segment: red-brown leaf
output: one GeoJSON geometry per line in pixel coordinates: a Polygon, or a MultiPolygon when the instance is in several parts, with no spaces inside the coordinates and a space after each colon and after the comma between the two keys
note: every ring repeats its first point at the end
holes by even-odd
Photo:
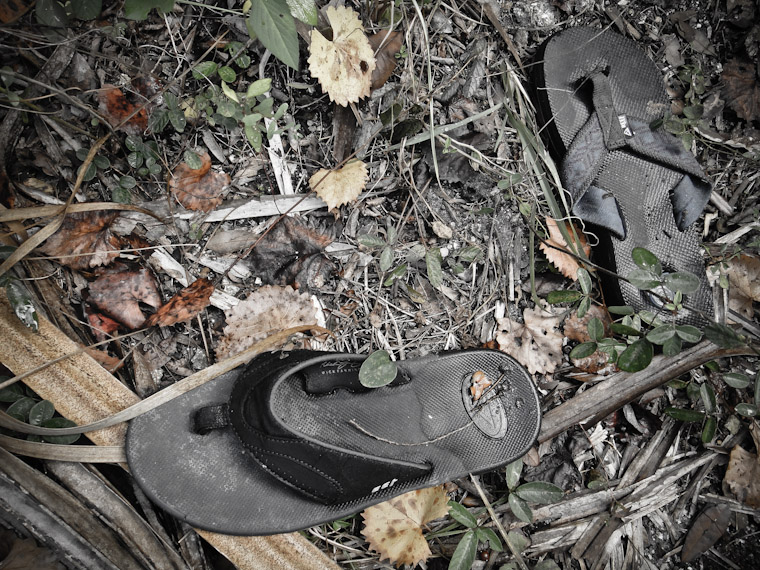
{"type": "Polygon", "coordinates": [[[207,153],[201,156],[202,166],[198,169],[193,169],[183,161],[174,170],[168,181],[168,187],[182,205],[188,209],[209,212],[222,202],[221,194],[225,187],[229,185],[231,180],[227,173],[219,173],[211,170],[211,156],[207,153]]]}
{"type": "Polygon", "coordinates": [[[140,303],[144,303],[158,309],[162,302],[155,279],[149,271],[145,268],[137,270],[126,270],[103,275],[90,285],[89,289],[91,302],[95,304],[99,309],[131,330],[139,328],[144,324],[145,316],[140,307],[140,303]]]}
{"type": "Polygon", "coordinates": [[[210,302],[210,297],[214,290],[214,285],[207,278],[199,278],[189,286],[176,294],[145,321],[145,326],[170,326],[179,322],[184,322],[193,318],[208,306],[210,302]]]}
{"type": "Polygon", "coordinates": [[[695,520],[686,536],[681,554],[681,562],[686,563],[693,562],[716,543],[726,532],[731,519],[731,509],[725,504],[716,504],[705,509],[695,520]]]}
{"type": "Polygon", "coordinates": [[[109,317],[100,313],[87,311],[86,315],[94,336],[98,342],[100,342],[112,337],[110,336],[120,327],[119,323],[109,317]]]}
{"type": "Polygon", "coordinates": [[[395,70],[396,64],[395,54],[400,51],[403,41],[403,34],[398,31],[388,33],[385,29],[368,38],[370,45],[375,52],[376,66],[372,73],[371,84],[371,89],[376,89],[380,87],[388,80],[395,70]]]}
{"type": "Polygon", "coordinates": [[[108,211],[75,213],[66,215],[59,230],[54,234],[39,248],[43,253],[58,258],[59,262],[74,269],[80,270],[110,264],[119,254],[120,239],[111,232],[110,225],[119,216],[118,212],[108,211]]]}
{"type": "Polygon", "coordinates": [[[760,120],[760,87],[755,71],[755,64],[735,59],[726,63],[721,77],[724,85],[724,97],[728,105],[736,112],[738,117],[748,121],[760,120]]]}
{"type": "Polygon", "coordinates": [[[106,84],[98,91],[99,111],[113,127],[129,134],[138,135],[147,130],[148,124],[148,113],[144,106],[144,101],[136,103],[130,101],[121,89],[113,85],[106,84]]]}

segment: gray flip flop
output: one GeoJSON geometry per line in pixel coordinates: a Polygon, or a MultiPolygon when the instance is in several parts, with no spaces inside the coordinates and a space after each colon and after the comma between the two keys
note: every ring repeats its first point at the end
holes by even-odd
{"type": "MultiPolygon", "coordinates": [[[[631,254],[635,247],[647,248],[660,259],[665,273],[690,272],[700,279],[700,287],[685,299],[686,309],[675,314],[660,313],[662,318],[681,324],[705,324],[713,315],[711,292],[706,280],[698,233],[694,226],[709,198],[711,186],[696,160],[677,138],[652,125],[665,116],[670,106],[662,77],[657,67],[634,42],[614,32],[585,27],[566,29],[547,40],[539,53],[535,77],[538,118],[554,152],[561,162],[560,171],[563,185],[571,197],[573,214],[602,230],[595,258],[602,266],[625,277],[636,267],[631,254]]],[[[627,304],[638,310],[662,311],[662,300],[623,281],[609,279],[604,283],[609,304],[627,304]]]]}
{"type": "Polygon", "coordinates": [[[358,370],[365,356],[307,351],[262,355],[246,367],[237,369],[130,421],[125,448],[131,473],[151,501],[174,516],[200,528],[228,534],[259,535],[288,532],[339,519],[403,493],[438,484],[473,473],[496,469],[523,455],[536,440],[540,424],[539,399],[528,372],[508,355],[497,351],[475,350],[443,353],[399,362],[396,379],[385,388],[367,389],[358,382],[358,370]],[[470,388],[479,371],[493,384],[475,401],[470,388]]]}

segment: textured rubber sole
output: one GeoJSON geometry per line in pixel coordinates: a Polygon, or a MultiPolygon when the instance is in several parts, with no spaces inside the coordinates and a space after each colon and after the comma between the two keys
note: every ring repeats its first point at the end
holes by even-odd
{"type": "Polygon", "coordinates": [[[537,393],[527,372],[508,355],[494,351],[478,350],[439,354],[397,363],[400,369],[412,380],[406,384],[357,393],[340,390],[319,397],[306,393],[295,377],[284,379],[273,392],[269,406],[282,423],[305,439],[369,454],[430,465],[434,468],[424,478],[367,490],[365,498],[337,505],[324,505],[306,497],[274,478],[246,453],[232,430],[224,429],[201,435],[193,432],[190,420],[196,409],[226,401],[238,376],[246,374],[241,367],[129,422],[126,449],[130,469],[138,484],[151,500],[172,515],[199,528],[227,534],[260,535],[288,532],[339,519],[405,492],[435,485],[473,473],[493,470],[523,455],[536,440],[540,425],[540,407],[537,393]],[[488,395],[487,416],[467,405],[471,375],[479,370],[499,383],[488,395]]]}
{"type": "MultiPolygon", "coordinates": [[[[634,42],[615,33],[591,28],[580,27],[568,29],[550,38],[542,48],[535,78],[538,116],[555,155],[561,159],[578,132],[593,112],[590,95],[582,90],[591,88],[578,84],[579,70],[607,67],[614,106],[617,111],[650,123],[662,117],[668,112],[670,105],[659,69],[634,42]]],[[[621,239],[602,231],[595,258],[606,268],[623,276],[637,268],[630,257],[635,246],[649,249],[659,258],[665,271],[689,271],[700,278],[702,287],[684,300],[694,311],[685,310],[672,317],[662,313],[663,318],[682,324],[702,325],[713,316],[712,294],[706,280],[699,235],[693,226],[681,231],[676,226],[670,192],[682,177],[679,173],[623,150],[615,150],[608,154],[595,185],[615,195],[628,231],[626,238],[621,239]]],[[[658,308],[651,296],[626,282],[609,277],[604,283],[608,304],[627,304],[638,310],[646,309],[657,312],[658,308]]]]}

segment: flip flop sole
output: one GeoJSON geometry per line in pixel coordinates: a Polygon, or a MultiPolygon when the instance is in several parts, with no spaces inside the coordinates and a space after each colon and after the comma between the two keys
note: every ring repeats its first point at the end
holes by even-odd
{"type": "Polygon", "coordinates": [[[410,382],[356,394],[341,390],[318,396],[304,392],[299,382],[288,379],[274,388],[270,405],[274,415],[303,439],[367,454],[433,466],[427,476],[395,485],[391,480],[386,488],[368,488],[366,497],[336,505],[324,505],[279,482],[245,451],[233,430],[214,430],[204,436],[194,433],[191,418],[197,409],[227,401],[238,378],[246,373],[241,367],[131,421],[127,436],[126,451],[131,473],[150,500],[176,517],[202,529],[237,535],[258,535],[288,532],[339,519],[405,492],[435,485],[472,473],[494,470],[524,454],[536,439],[540,425],[540,408],[537,394],[528,373],[510,357],[500,352],[476,350],[440,354],[397,363],[410,382]],[[468,403],[471,375],[479,370],[498,383],[485,397],[488,404],[478,408],[468,403]]]}
{"type": "MultiPolygon", "coordinates": [[[[547,40],[540,53],[541,64],[535,79],[538,117],[555,153],[563,158],[579,132],[595,111],[591,102],[591,81],[579,81],[583,76],[595,69],[605,68],[614,107],[617,112],[649,124],[665,115],[670,106],[659,69],[634,42],[617,34],[592,28],[569,28],[547,40]]],[[[693,225],[680,231],[675,220],[671,191],[682,178],[683,174],[624,149],[616,149],[607,153],[594,184],[615,197],[627,230],[624,240],[606,231],[600,236],[599,256],[604,267],[623,276],[637,268],[631,255],[634,248],[642,247],[650,250],[659,258],[666,272],[687,271],[701,278],[701,287],[686,300],[695,311],[683,310],[673,319],[682,324],[704,324],[712,314],[712,295],[706,281],[699,236],[693,225]]],[[[661,303],[653,296],[623,281],[607,277],[604,290],[612,293],[609,304],[623,303],[640,310],[659,311],[661,303]]]]}

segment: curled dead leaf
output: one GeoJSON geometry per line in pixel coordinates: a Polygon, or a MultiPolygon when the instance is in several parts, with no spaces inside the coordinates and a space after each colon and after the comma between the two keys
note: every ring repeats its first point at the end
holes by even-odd
{"type": "Polygon", "coordinates": [[[112,333],[116,332],[119,327],[119,323],[107,316],[96,312],[91,312],[88,307],[86,310],[87,319],[92,331],[93,335],[98,342],[111,338],[112,333]]]}
{"type": "Polygon", "coordinates": [[[721,77],[723,84],[723,94],[728,106],[736,112],[737,116],[747,121],[752,121],[760,119],[760,85],[755,70],[755,65],[751,62],[734,59],[725,64],[721,77]]]}
{"type": "Polygon", "coordinates": [[[232,182],[228,174],[211,171],[211,160],[209,154],[205,153],[201,158],[202,166],[198,169],[193,169],[185,162],[180,163],[171,174],[168,181],[168,187],[180,203],[187,209],[208,212],[212,210],[222,202],[222,191],[232,182]]]}
{"type": "Polygon", "coordinates": [[[725,504],[716,504],[708,507],[695,519],[685,538],[681,554],[681,562],[686,563],[693,562],[716,543],[727,531],[731,518],[731,509],[725,504]]]}
{"type": "Polygon", "coordinates": [[[183,289],[176,294],[145,321],[145,326],[170,326],[177,323],[188,321],[196,316],[210,304],[210,297],[214,290],[214,284],[206,278],[199,278],[189,286],[183,289]]]}
{"type": "Polygon", "coordinates": [[[760,302],[760,257],[752,255],[743,254],[726,261],[725,272],[729,282],[729,307],[746,317],[751,319],[754,314],[753,302],[760,302]]]}
{"type": "Polygon", "coordinates": [[[496,338],[500,350],[512,356],[532,374],[551,374],[562,361],[562,348],[564,337],[558,330],[559,322],[559,317],[551,314],[543,314],[540,308],[524,310],[523,317],[524,323],[519,323],[506,317],[497,320],[499,331],[496,338]]]}
{"type": "Polygon", "coordinates": [[[760,507],[760,459],[757,455],[746,450],[737,444],[731,451],[729,463],[723,482],[724,487],[740,501],[754,508],[760,507]]]}
{"type": "Polygon", "coordinates": [[[370,507],[363,511],[364,526],[362,533],[369,543],[371,549],[379,553],[381,560],[388,559],[397,566],[405,564],[415,565],[427,559],[431,554],[427,541],[423,535],[422,528],[426,523],[446,515],[449,509],[447,496],[443,485],[431,488],[413,491],[399,496],[385,502],[370,507]]]}
{"type": "Polygon", "coordinates": [[[138,135],[147,130],[148,124],[148,112],[142,102],[130,100],[121,89],[113,85],[106,84],[98,91],[99,111],[108,121],[111,126],[129,134],[138,135]]]}
{"type": "Polygon", "coordinates": [[[328,206],[330,210],[334,209],[342,205],[356,200],[365,187],[368,176],[365,164],[359,160],[352,160],[339,169],[330,171],[321,168],[309,178],[309,185],[328,206]]]}
{"type": "Polygon", "coordinates": [[[402,32],[383,30],[374,34],[368,38],[371,48],[375,52],[376,66],[372,74],[371,83],[371,89],[374,90],[384,85],[393,73],[396,66],[396,55],[402,47],[404,37],[402,32]]]}
{"type": "Polygon", "coordinates": [[[264,286],[253,292],[244,300],[225,312],[227,324],[224,329],[224,335],[219,341],[216,351],[217,359],[223,359],[241,352],[274,332],[301,325],[317,324],[316,310],[308,294],[298,294],[292,287],[264,286]]]}
{"type": "Polygon", "coordinates": [[[56,258],[61,263],[74,269],[81,270],[110,264],[119,254],[120,239],[111,232],[111,225],[118,216],[119,212],[109,211],[96,211],[67,214],[64,219],[60,228],[39,248],[43,253],[56,258]]]}
{"type": "Polygon", "coordinates": [[[311,31],[310,55],[308,59],[311,74],[318,79],[323,89],[336,104],[346,106],[351,102],[357,102],[361,98],[369,96],[373,73],[376,67],[375,56],[357,13],[348,7],[327,7],[326,15],[333,31],[333,40],[329,41],[316,29],[311,31]]]}
{"type": "Polygon", "coordinates": [[[131,330],[140,328],[145,321],[145,316],[140,307],[140,303],[144,303],[154,308],[158,308],[162,303],[157,284],[151,272],[144,268],[137,270],[124,270],[105,274],[89,285],[90,301],[102,311],[131,330]]]}
{"type": "MultiPolygon", "coordinates": [[[[577,271],[580,266],[575,258],[567,252],[574,251],[575,248],[570,248],[564,238],[558,226],[557,221],[547,216],[546,223],[549,234],[548,239],[540,244],[540,248],[544,253],[549,261],[566,277],[572,280],[577,280],[577,271]]],[[[590,252],[590,248],[583,233],[576,229],[579,241],[579,245],[585,255],[588,256],[590,252]]],[[[573,228],[572,224],[563,222],[569,234],[573,235],[573,228]]]]}

